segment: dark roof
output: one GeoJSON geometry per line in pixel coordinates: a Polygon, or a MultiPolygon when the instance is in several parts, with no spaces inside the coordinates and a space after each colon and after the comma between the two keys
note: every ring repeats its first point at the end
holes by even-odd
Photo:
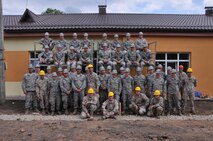
{"type": "Polygon", "coordinates": [[[4,31],[30,31],[59,30],[91,30],[95,31],[102,30],[139,30],[137,29],[148,31],[188,31],[192,32],[201,31],[213,31],[213,16],[208,16],[201,14],[200,15],[196,14],[153,14],[140,14],[118,13],[109,13],[105,14],[91,13],[78,13],[70,14],[48,15],[37,15],[27,9],[23,15],[4,15],[3,17],[4,31]]]}

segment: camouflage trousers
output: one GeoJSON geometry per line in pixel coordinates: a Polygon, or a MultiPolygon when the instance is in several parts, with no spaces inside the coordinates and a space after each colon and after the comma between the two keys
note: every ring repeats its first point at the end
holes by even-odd
{"type": "Polygon", "coordinates": [[[77,109],[82,107],[82,105],[81,107],[82,103],[85,93],[84,92],[86,91],[82,90],[80,93],[76,92],[74,92],[74,109],[77,109]]]}
{"type": "MultiPolygon", "coordinates": [[[[94,113],[97,109],[98,108],[97,105],[93,104],[91,104],[91,105],[87,107],[88,112],[90,113],[94,113]]],[[[84,119],[89,118],[89,117],[85,111],[83,109],[80,115],[80,118],[84,119]]]]}
{"type": "Polygon", "coordinates": [[[39,100],[39,104],[42,110],[43,109],[49,110],[49,98],[48,94],[42,93],[40,93],[38,94],[40,99],[39,100]]]}
{"type": "Polygon", "coordinates": [[[146,112],[146,108],[143,106],[139,106],[133,103],[129,105],[129,109],[135,114],[144,115],[146,112]]]}
{"type": "Polygon", "coordinates": [[[153,117],[154,116],[158,116],[162,115],[164,109],[162,108],[164,107],[159,106],[155,107],[149,108],[149,110],[147,114],[147,116],[153,117]]]}
{"type": "Polygon", "coordinates": [[[57,94],[59,93],[55,94],[51,93],[50,96],[49,101],[51,106],[50,107],[51,111],[54,112],[57,110],[58,111],[60,111],[61,100],[61,96],[59,95],[57,94]]]}
{"type": "Polygon", "coordinates": [[[182,111],[185,112],[185,109],[187,105],[187,101],[189,97],[190,104],[190,108],[192,112],[193,111],[195,110],[194,103],[194,92],[185,92],[185,97],[181,98],[183,99],[183,102],[182,111]]]}
{"type": "Polygon", "coordinates": [[[36,92],[34,91],[29,91],[26,93],[25,100],[25,107],[26,109],[37,108],[38,103],[37,105],[37,99],[36,92]]]}
{"type": "Polygon", "coordinates": [[[118,111],[104,111],[103,113],[103,117],[104,116],[107,118],[113,117],[118,114],[118,111]]]}
{"type": "Polygon", "coordinates": [[[168,111],[170,111],[174,108],[178,109],[176,110],[181,110],[179,99],[179,94],[178,93],[176,94],[168,94],[168,104],[169,108],[168,106],[168,111]]]}
{"type": "Polygon", "coordinates": [[[131,102],[132,92],[128,92],[124,91],[122,93],[122,105],[123,111],[127,110],[129,106],[129,105],[131,102]]]}
{"type": "Polygon", "coordinates": [[[64,110],[67,110],[68,108],[68,95],[66,93],[62,93],[62,106],[64,110]]]}
{"type": "Polygon", "coordinates": [[[102,104],[107,100],[108,96],[107,90],[100,89],[99,92],[99,94],[100,98],[99,96],[100,104],[100,108],[102,104]]]}

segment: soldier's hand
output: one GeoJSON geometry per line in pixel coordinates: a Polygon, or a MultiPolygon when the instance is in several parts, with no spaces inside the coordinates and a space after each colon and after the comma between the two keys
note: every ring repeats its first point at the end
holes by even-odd
{"type": "Polygon", "coordinates": [[[28,93],[25,91],[22,92],[26,95],[28,93]]]}

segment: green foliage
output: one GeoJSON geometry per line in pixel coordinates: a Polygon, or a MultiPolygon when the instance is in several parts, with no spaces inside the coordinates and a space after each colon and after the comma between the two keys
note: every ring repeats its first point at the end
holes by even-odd
{"type": "Polygon", "coordinates": [[[44,12],[41,13],[44,15],[54,14],[52,15],[56,14],[63,14],[64,12],[57,9],[47,8],[48,9],[44,12]]]}

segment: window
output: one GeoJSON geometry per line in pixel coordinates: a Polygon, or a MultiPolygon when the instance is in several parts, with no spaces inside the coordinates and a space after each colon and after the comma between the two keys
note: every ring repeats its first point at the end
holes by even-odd
{"type": "Polygon", "coordinates": [[[35,66],[39,63],[38,56],[41,52],[42,51],[35,51],[37,52],[31,51],[29,51],[29,57],[30,63],[34,66],[35,66]]]}
{"type": "Polygon", "coordinates": [[[183,65],[184,67],[184,71],[186,71],[189,66],[190,68],[190,53],[157,53],[156,55],[156,59],[155,63],[157,67],[158,64],[162,64],[165,69],[166,74],[167,72],[167,67],[170,66],[175,69],[178,70],[179,70],[179,65],[183,65]]]}

